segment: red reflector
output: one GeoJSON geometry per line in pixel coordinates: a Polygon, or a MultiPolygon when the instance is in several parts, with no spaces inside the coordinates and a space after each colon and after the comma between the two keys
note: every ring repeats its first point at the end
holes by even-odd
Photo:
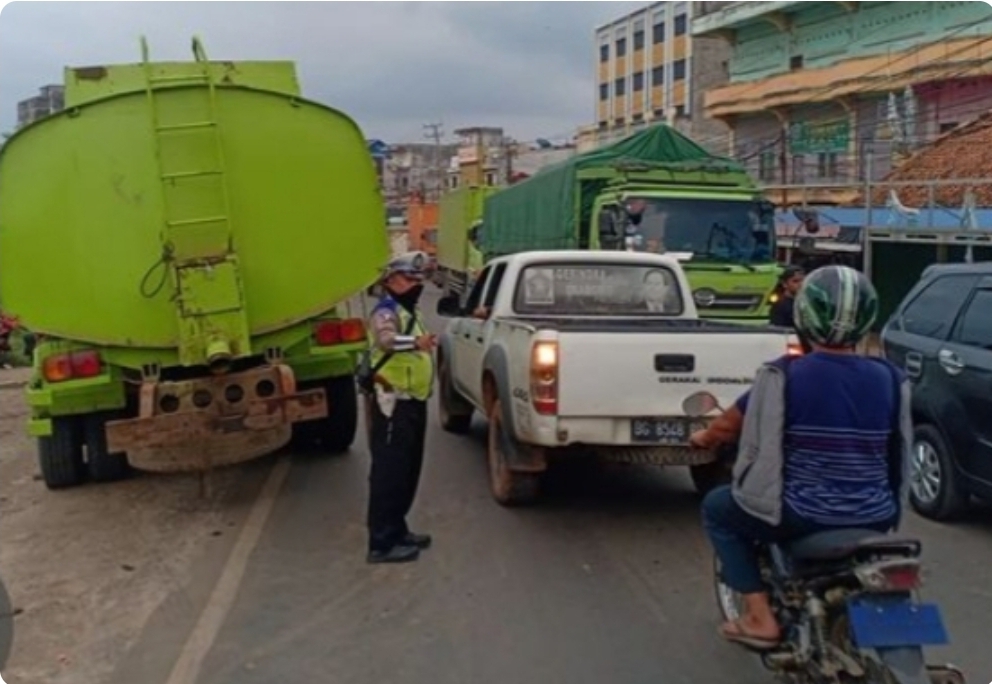
{"type": "Polygon", "coordinates": [[[361,319],[348,319],[341,322],[340,327],[340,336],[343,342],[355,342],[364,340],[366,336],[364,321],[361,319]]]}
{"type": "Polygon", "coordinates": [[[99,355],[93,351],[81,351],[70,353],[69,358],[73,376],[79,378],[85,378],[94,377],[100,374],[102,369],[102,365],[99,355]]]}
{"type": "Polygon", "coordinates": [[[909,590],[917,588],[920,584],[919,568],[915,566],[909,566],[885,569],[883,573],[888,583],[890,588],[900,590],[909,590]]]}
{"type": "Polygon", "coordinates": [[[314,333],[317,343],[322,346],[334,345],[341,342],[341,326],[339,321],[321,321],[315,326],[314,333]]]}

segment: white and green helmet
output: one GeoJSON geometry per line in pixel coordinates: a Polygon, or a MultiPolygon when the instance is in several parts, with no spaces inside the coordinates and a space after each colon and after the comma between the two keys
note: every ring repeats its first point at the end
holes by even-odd
{"type": "Polygon", "coordinates": [[[857,270],[845,266],[831,265],[816,269],[806,276],[794,304],[794,320],[798,332],[810,341],[826,347],[847,347],[855,345],[868,333],[878,314],[879,306],[877,292],[869,280],[857,270]]]}

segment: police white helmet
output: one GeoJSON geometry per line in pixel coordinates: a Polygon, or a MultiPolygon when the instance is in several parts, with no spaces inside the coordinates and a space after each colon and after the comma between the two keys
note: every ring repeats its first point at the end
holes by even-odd
{"type": "Polygon", "coordinates": [[[383,280],[395,274],[400,274],[416,280],[422,280],[425,276],[429,261],[428,255],[422,251],[411,251],[398,256],[390,260],[383,270],[382,278],[383,280]]]}

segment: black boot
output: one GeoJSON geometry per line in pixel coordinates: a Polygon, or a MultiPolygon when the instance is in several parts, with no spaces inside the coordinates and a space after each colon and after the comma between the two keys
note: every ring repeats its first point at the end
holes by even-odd
{"type": "Polygon", "coordinates": [[[372,550],[368,553],[367,562],[372,564],[383,563],[398,563],[411,562],[418,559],[420,551],[416,546],[409,546],[405,544],[401,544],[393,547],[387,551],[376,550],[372,550]]]}

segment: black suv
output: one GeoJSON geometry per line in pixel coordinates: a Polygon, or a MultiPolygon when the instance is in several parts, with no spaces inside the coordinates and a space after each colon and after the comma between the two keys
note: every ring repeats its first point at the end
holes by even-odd
{"type": "Polygon", "coordinates": [[[948,520],[966,511],[972,495],[992,499],[992,261],[974,264],[944,264],[930,266],[895,311],[882,332],[882,350],[888,359],[903,369],[913,384],[913,409],[915,440],[910,467],[910,503],[921,515],[936,520],[948,520]]]}

